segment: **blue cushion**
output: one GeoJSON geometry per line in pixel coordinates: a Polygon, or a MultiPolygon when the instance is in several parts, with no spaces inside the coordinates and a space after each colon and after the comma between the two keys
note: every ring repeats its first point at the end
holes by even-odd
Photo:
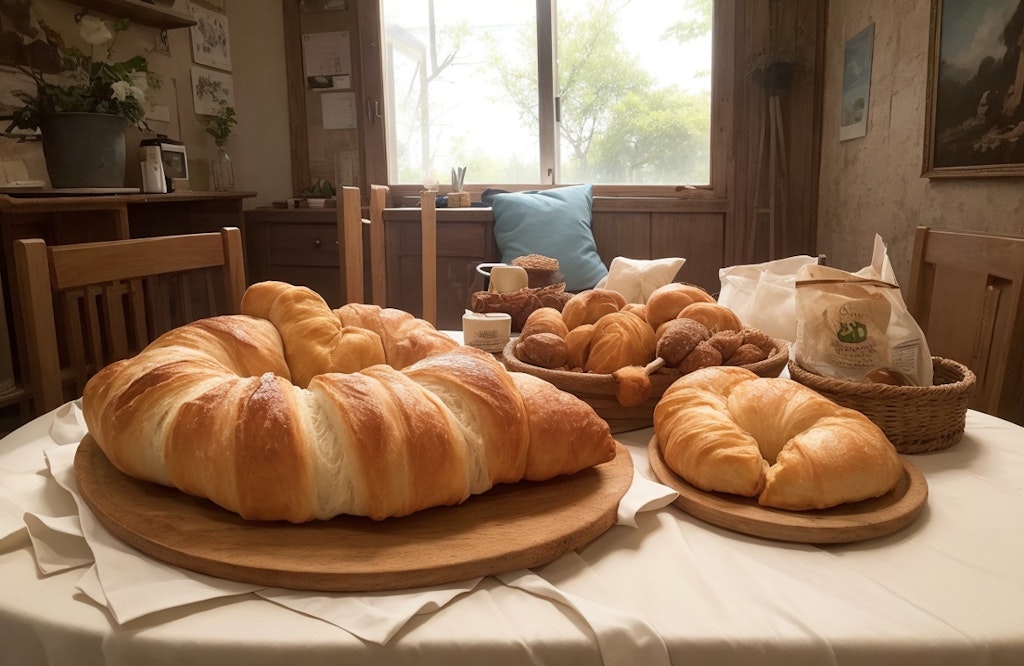
{"type": "Polygon", "coordinates": [[[560,272],[565,276],[566,291],[577,292],[593,287],[609,273],[598,254],[591,227],[592,185],[587,184],[534,191],[501,193],[493,195],[492,206],[495,222],[495,236],[504,264],[520,256],[538,254],[557,259],[560,272]]]}

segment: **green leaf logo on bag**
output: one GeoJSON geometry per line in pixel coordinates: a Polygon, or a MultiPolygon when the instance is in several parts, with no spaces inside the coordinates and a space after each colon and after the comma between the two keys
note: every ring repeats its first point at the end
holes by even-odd
{"type": "Polygon", "coordinates": [[[866,325],[858,321],[851,322],[842,322],[837,332],[837,339],[842,342],[847,343],[860,343],[866,341],[868,337],[868,330],[866,325]]]}

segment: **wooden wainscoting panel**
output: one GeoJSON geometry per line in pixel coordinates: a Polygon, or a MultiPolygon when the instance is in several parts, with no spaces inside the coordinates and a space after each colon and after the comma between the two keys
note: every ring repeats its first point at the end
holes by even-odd
{"type": "Polygon", "coordinates": [[[697,214],[683,213],[656,213],[651,216],[650,248],[652,258],[681,256],[687,260],[679,274],[679,280],[699,285],[711,293],[716,294],[720,291],[721,283],[717,272],[724,265],[725,247],[725,215],[720,213],[697,214]]]}
{"type": "Polygon", "coordinates": [[[594,211],[592,215],[592,228],[599,255],[606,266],[610,266],[612,260],[617,256],[639,259],[651,259],[651,214],[647,212],[627,212],[623,211],[607,212],[594,211]]]}

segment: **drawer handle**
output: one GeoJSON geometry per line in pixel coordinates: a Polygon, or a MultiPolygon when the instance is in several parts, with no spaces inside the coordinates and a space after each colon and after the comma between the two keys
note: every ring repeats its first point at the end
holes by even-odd
{"type": "Polygon", "coordinates": [[[318,238],[316,239],[315,239],[313,244],[315,248],[320,248],[322,243],[321,244],[321,240],[318,238]]]}

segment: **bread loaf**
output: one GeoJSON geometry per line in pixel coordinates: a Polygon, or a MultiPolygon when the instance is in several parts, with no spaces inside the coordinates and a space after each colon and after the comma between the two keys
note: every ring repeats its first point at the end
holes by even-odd
{"type": "Polygon", "coordinates": [[[591,289],[576,294],[566,302],[561,311],[564,322],[570,331],[580,325],[596,323],[603,316],[610,313],[617,312],[626,304],[624,297],[617,292],[605,289],[591,289]]]}
{"type": "Polygon", "coordinates": [[[161,335],[137,356],[106,366],[86,383],[82,408],[89,431],[114,465],[130,476],[174,487],[212,501],[249,519],[301,522],[349,514],[381,519],[435,506],[456,504],[499,483],[552,478],[612,459],[615,447],[607,425],[586,403],[546,383],[509,374],[489,353],[441,341],[428,323],[372,306],[346,306],[335,313],[334,336],[330,336],[329,309],[295,288],[279,284],[255,285],[245,302],[250,312],[263,312],[273,320],[242,314],[201,320],[161,335]],[[355,335],[357,351],[367,345],[391,364],[375,363],[355,372],[315,372],[316,363],[366,362],[366,358],[341,359],[330,344],[355,335]],[[311,376],[306,387],[295,384],[293,363],[311,376]]]}
{"type": "Polygon", "coordinates": [[[740,367],[715,367],[697,370],[677,380],[666,390],[654,411],[654,430],[666,464],[689,483],[703,490],[730,493],[757,498],[760,505],[792,510],[820,509],[883,495],[894,487],[903,473],[899,456],[882,431],[862,413],[839,406],[810,389],[788,379],[759,377],[740,367]]]}

